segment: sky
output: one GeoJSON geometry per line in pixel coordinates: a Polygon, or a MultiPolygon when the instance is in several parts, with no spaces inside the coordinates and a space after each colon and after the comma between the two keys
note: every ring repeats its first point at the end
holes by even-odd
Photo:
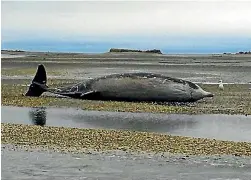
{"type": "Polygon", "coordinates": [[[247,51],[251,50],[251,1],[146,1],[7,1],[1,1],[1,49],[18,49],[36,51],[83,52],[107,52],[110,48],[159,49],[165,53],[215,53],[230,52],[247,51]]]}

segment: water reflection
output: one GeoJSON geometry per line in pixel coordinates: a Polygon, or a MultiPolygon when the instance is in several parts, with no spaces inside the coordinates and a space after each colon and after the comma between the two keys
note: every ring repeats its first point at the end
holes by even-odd
{"type": "Polygon", "coordinates": [[[79,124],[84,123],[89,126],[92,127],[110,129],[121,129],[137,131],[160,132],[170,132],[181,131],[187,129],[191,129],[196,128],[197,123],[196,119],[192,116],[184,116],[183,118],[179,115],[172,115],[144,113],[138,113],[108,112],[102,112],[98,113],[93,111],[93,112],[84,113],[72,115],[71,116],[74,121],[79,124]]]}
{"type": "Polygon", "coordinates": [[[143,131],[163,133],[185,136],[211,138],[223,140],[242,141],[251,142],[251,116],[238,115],[208,114],[196,115],[153,113],[137,113],[117,112],[95,111],[84,111],[79,109],[67,108],[29,108],[21,107],[1,106],[1,121],[4,123],[33,124],[43,126],[73,127],[78,128],[110,129],[123,129],[135,131],[143,131]]]}
{"type": "Polygon", "coordinates": [[[32,108],[29,112],[29,116],[33,124],[36,125],[44,126],[46,123],[46,109],[45,107],[42,107],[38,108],[32,108]]]}

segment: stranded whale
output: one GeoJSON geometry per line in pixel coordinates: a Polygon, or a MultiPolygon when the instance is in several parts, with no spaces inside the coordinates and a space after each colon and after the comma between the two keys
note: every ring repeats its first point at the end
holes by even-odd
{"type": "Polygon", "coordinates": [[[204,90],[196,84],[191,82],[180,79],[174,78],[169,77],[158,74],[148,73],[134,73],[114,74],[106,76],[88,80],[85,82],[80,83],[70,86],[58,89],[52,89],[48,88],[47,84],[47,80],[46,71],[44,66],[40,64],[38,66],[36,74],[30,85],[28,90],[24,96],[34,96],[38,97],[44,92],[50,92],[56,94],[73,98],[81,99],[102,100],[130,101],[143,101],[166,102],[194,102],[203,98],[208,97],[213,97],[213,94],[204,90]]]}

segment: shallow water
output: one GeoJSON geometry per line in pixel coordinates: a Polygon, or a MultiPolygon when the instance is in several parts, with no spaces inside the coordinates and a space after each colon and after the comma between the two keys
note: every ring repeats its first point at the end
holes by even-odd
{"type": "Polygon", "coordinates": [[[139,113],[117,112],[95,111],[86,111],[78,109],[68,108],[32,108],[22,107],[2,106],[1,110],[2,116],[2,122],[18,123],[25,124],[34,124],[44,126],[53,126],[68,127],[87,128],[118,129],[141,131],[164,133],[175,135],[189,136],[194,137],[212,138],[221,140],[244,141],[251,142],[251,116],[237,115],[210,114],[196,115],[175,114],[153,113],[139,113]]]}
{"type": "Polygon", "coordinates": [[[53,179],[57,180],[66,179],[73,179],[77,180],[84,179],[107,179],[111,180],[116,179],[155,179],[200,180],[205,179],[216,180],[249,180],[251,175],[251,158],[247,157],[218,156],[200,157],[192,156],[186,157],[179,155],[166,156],[156,155],[134,155],[122,152],[107,153],[77,154],[49,152],[37,151],[27,151],[3,145],[1,149],[2,163],[2,179],[15,179],[19,180],[24,179],[32,179],[36,180],[53,179]]]}

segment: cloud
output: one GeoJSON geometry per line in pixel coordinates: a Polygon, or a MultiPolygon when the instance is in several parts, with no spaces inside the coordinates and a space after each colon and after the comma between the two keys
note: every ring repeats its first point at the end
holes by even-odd
{"type": "Polygon", "coordinates": [[[113,2],[105,2],[97,1],[91,2],[77,1],[73,2],[67,1],[63,2],[51,1],[44,2],[40,1],[2,1],[2,38],[14,36],[22,33],[45,34],[52,36],[70,37],[79,36],[127,36],[131,35],[152,36],[178,36],[211,34],[214,35],[227,35],[237,34],[251,37],[251,12],[250,10],[251,2],[201,2],[197,1],[191,2],[170,1],[164,2],[129,2],[125,1],[113,2]]]}

